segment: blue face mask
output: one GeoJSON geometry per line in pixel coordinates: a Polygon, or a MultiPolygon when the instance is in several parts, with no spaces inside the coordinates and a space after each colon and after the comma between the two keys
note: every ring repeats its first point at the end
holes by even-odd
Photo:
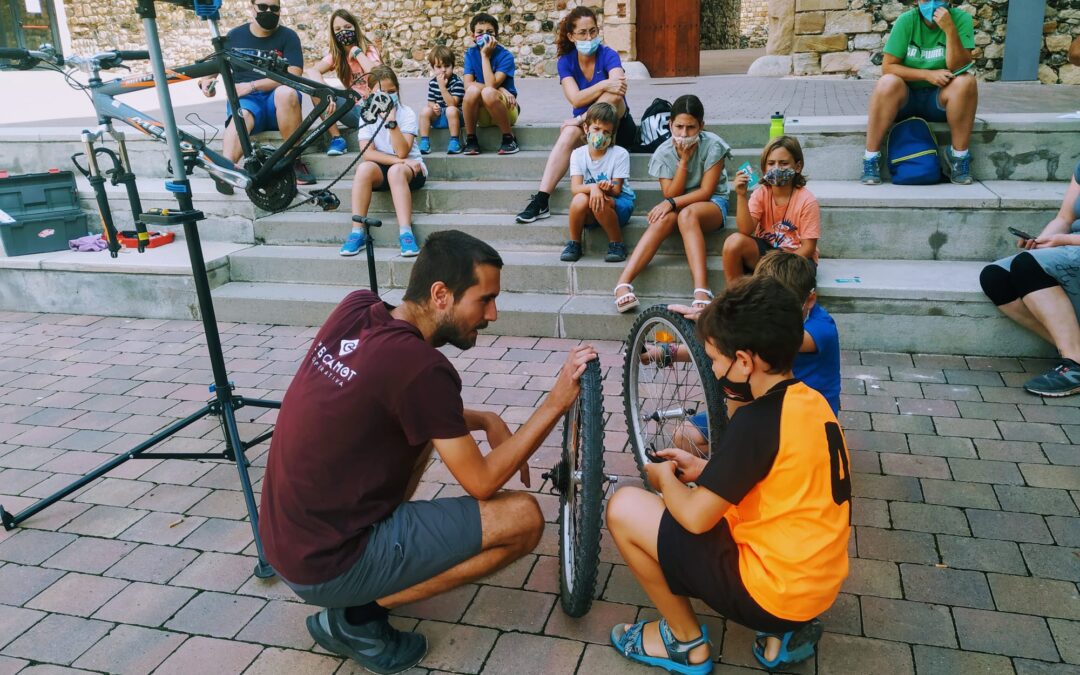
{"type": "Polygon", "coordinates": [[[399,103],[399,97],[398,93],[394,92],[392,93],[388,93],[388,95],[395,106],[399,103]]]}
{"type": "Polygon", "coordinates": [[[920,2],[919,6],[919,10],[923,18],[928,22],[933,22],[933,16],[937,9],[943,7],[947,7],[947,3],[946,0],[930,0],[926,2],[920,2]]]}
{"type": "Polygon", "coordinates": [[[580,40],[574,41],[578,52],[586,56],[594,54],[598,49],[602,41],[601,37],[598,36],[590,40],[580,40]]]}

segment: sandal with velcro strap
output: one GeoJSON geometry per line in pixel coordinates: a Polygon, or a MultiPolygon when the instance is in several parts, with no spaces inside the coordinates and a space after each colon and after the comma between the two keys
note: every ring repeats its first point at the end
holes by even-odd
{"type": "Polygon", "coordinates": [[[700,625],[701,635],[696,639],[686,642],[681,642],[675,639],[665,619],[659,619],[659,631],[668,657],[651,656],[646,653],[643,643],[643,631],[648,622],[644,621],[632,625],[618,624],[611,630],[610,641],[619,653],[628,659],[642,664],[661,668],[669,672],[684,675],[707,675],[713,671],[712,659],[708,659],[701,663],[693,664],[689,662],[690,652],[699,646],[709,644],[706,626],[700,625]]]}
{"type": "Polygon", "coordinates": [[[814,619],[796,631],[790,631],[782,634],[757,632],[753,648],[753,653],[758,662],[769,671],[784,670],[813,656],[815,652],[815,648],[823,633],[823,625],[819,619],[814,619]],[[770,636],[781,640],[780,651],[775,659],[769,661],[765,656],[765,647],[770,636]]]}
{"type": "Polygon", "coordinates": [[[699,293],[703,293],[708,296],[708,300],[701,300],[695,297],[690,304],[694,308],[702,309],[710,304],[715,297],[712,291],[706,288],[695,288],[693,292],[695,296],[699,293]]]}

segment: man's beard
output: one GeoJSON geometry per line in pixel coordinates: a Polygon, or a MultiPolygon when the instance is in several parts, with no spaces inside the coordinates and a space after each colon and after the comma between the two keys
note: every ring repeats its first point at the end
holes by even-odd
{"type": "Polygon", "coordinates": [[[465,351],[476,345],[477,331],[486,328],[488,324],[486,321],[472,329],[465,329],[454,321],[453,316],[449,316],[437,322],[432,338],[433,345],[437,347],[448,344],[465,351]]]}

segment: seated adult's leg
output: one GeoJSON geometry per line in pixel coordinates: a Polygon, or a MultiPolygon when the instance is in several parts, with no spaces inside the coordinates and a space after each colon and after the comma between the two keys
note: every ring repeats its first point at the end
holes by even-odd
{"type": "Polygon", "coordinates": [[[970,138],[972,132],[978,101],[978,89],[975,77],[966,73],[955,78],[939,91],[939,102],[946,112],[947,119],[950,129],[952,147],[956,150],[963,151],[968,149],[970,138]]]}
{"type": "MultiPolygon", "coordinates": [[[[1019,291],[1016,286],[1010,270],[996,263],[985,266],[980,275],[980,283],[984,292],[1000,311],[1012,320],[1028,330],[1035,333],[1048,342],[1053,344],[1053,338],[1043,325],[1031,312],[1024,303],[1019,291]]],[[[1015,258],[1009,261],[1010,268],[1015,258]]]]}
{"type": "Polygon", "coordinates": [[[885,135],[895,120],[897,114],[907,100],[909,91],[906,82],[898,76],[890,74],[885,74],[878,80],[872,93],[869,106],[866,146],[867,152],[879,152],[885,135]]]}
{"type": "Polygon", "coordinates": [[[737,232],[728,236],[724,243],[722,250],[722,262],[725,281],[728,285],[745,275],[746,268],[753,271],[760,259],[760,251],[756,241],[753,237],[737,232]]]}
{"type": "MultiPolygon", "coordinates": [[[[606,512],[608,528],[623,558],[658,611],[666,620],[676,640],[687,643],[701,635],[700,624],[690,605],[689,598],[672,593],[660,565],[657,539],[661,520],[665,509],[662,499],[657,495],[637,487],[624,487],[617,490],[609,501],[606,512]]],[[[656,621],[646,625],[643,635],[643,647],[648,655],[667,656],[656,621]]],[[[689,661],[700,664],[709,658],[709,645],[704,643],[691,651],[689,661]]]]}
{"type": "Polygon", "coordinates": [[[277,127],[284,140],[293,134],[299,126],[301,121],[301,105],[299,93],[287,86],[278,86],[273,93],[273,102],[275,110],[275,116],[277,127]]]}
{"type": "MultiPolygon", "coordinates": [[[[235,114],[227,125],[223,135],[223,153],[231,162],[236,163],[241,158],[243,151],[234,125],[235,121],[235,114]]],[[[246,126],[246,130],[250,133],[254,127],[255,123],[254,117],[250,111],[241,109],[241,116],[246,126]]]]}
{"type": "Polygon", "coordinates": [[[379,605],[388,609],[421,600],[452,589],[495,572],[532,551],[540,541],[544,526],[543,516],[534,497],[528,493],[514,492],[500,492],[489,500],[479,502],[482,533],[481,553],[428,580],[378,600],[379,605]]]}
{"type": "Polygon", "coordinates": [[[548,157],[540,184],[540,191],[549,195],[553,192],[559,182],[566,174],[569,168],[571,152],[584,143],[585,135],[582,127],[575,125],[566,125],[561,129],[560,134],[548,157]]]}

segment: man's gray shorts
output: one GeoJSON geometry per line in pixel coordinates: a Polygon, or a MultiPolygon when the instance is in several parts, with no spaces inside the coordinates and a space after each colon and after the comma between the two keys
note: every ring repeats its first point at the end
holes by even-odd
{"type": "Polygon", "coordinates": [[[479,504],[473,497],[465,496],[403,503],[387,518],[375,524],[364,552],[351,569],[333,580],[313,585],[303,585],[286,582],[302,600],[310,604],[323,607],[346,607],[367,604],[425,581],[480,553],[482,544],[482,533],[479,504]]]}

